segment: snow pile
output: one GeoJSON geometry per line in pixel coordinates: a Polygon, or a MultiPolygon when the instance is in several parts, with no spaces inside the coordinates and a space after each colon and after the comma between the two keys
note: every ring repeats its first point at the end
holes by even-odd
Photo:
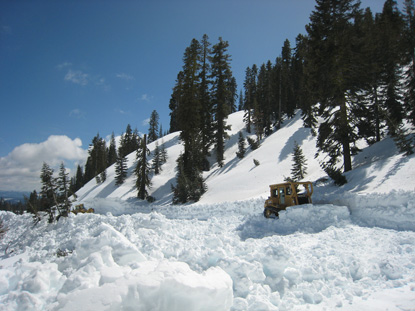
{"type": "Polygon", "coordinates": [[[350,222],[350,215],[347,207],[328,205],[320,205],[322,206],[308,204],[310,205],[295,206],[279,213],[279,218],[277,222],[269,221],[264,223],[264,216],[262,215],[251,216],[245,217],[242,225],[238,228],[241,232],[240,234],[242,239],[253,238],[260,238],[277,234],[282,235],[288,235],[296,232],[311,233],[321,232],[331,226],[342,226],[350,222]]]}
{"type": "MultiPolygon", "coordinates": [[[[119,231],[104,221],[105,216],[89,215],[77,215],[69,218],[52,227],[44,222],[38,225],[42,228],[26,230],[26,234],[36,234],[35,240],[28,236],[22,240],[15,236],[18,241],[10,241],[9,251],[13,251],[15,256],[4,256],[0,273],[0,302],[6,310],[127,310],[131,309],[148,310],[229,310],[233,299],[232,280],[220,267],[212,267],[200,273],[194,272],[187,263],[165,260],[147,260],[140,250],[119,231]]],[[[3,213],[3,217],[20,226],[32,226],[30,218],[3,213]]]]}

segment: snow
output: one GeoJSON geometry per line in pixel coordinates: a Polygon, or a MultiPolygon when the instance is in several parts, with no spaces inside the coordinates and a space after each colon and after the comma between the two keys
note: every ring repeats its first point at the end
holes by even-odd
{"type": "MultiPolygon", "coordinates": [[[[78,192],[78,202],[95,209],[95,213],[73,215],[49,225],[46,218],[34,226],[31,214],[17,215],[0,211],[0,216],[9,229],[0,244],[0,310],[11,310],[340,310],[415,310],[415,156],[405,157],[398,153],[392,139],[388,138],[364,150],[353,158],[354,170],[345,174],[350,183],[338,188],[326,179],[319,165],[320,158],[315,158],[315,139],[308,129],[304,129],[299,114],[284,123],[281,129],[263,140],[258,150],[248,150],[244,159],[236,158],[238,131],[247,136],[242,119],[244,113],[238,112],[229,117],[228,122],[232,127],[226,148],[224,168],[214,166],[205,175],[208,191],[198,203],[176,206],[171,204],[171,184],[175,182],[175,162],[182,149],[177,132],[162,138],[169,154],[161,175],[153,176],[150,194],[158,200],[151,204],[137,200],[132,173],[135,160],[135,153],[128,157],[129,176],[123,186],[115,187],[113,166],[108,169],[106,181],[98,186],[93,180],[78,192]],[[281,213],[278,221],[262,217],[264,199],[268,196],[268,185],[281,182],[290,174],[295,141],[301,146],[308,161],[308,180],[314,181],[313,204],[292,207],[281,213]],[[255,166],[252,159],[257,159],[261,165],[255,166]]],[[[148,148],[154,150],[154,142],[148,148]]]]}

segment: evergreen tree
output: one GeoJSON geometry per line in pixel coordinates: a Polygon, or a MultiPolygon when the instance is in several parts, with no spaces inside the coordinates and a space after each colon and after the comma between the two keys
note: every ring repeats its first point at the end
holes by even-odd
{"type": "Polygon", "coordinates": [[[151,184],[149,175],[150,173],[150,167],[148,163],[147,158],[151,153],[147,147],[147,139],[145,134],[141,142],[142,143],[141,148],[138,149],[136,154],[137,164],[135,169],[136,181],[136,187],[138,191],[137,195],[140,199],[144,200],[148,197],[148,193],[147,189],[149,188],[151,184]]]}
{"type": "Polygon", "coordinates": [[[177,180],[176,186],[172,186],[173,196],[173,204],[182,204],[188,202],[197,202],[206,190],[206,187],[204,182],[200,171],[195,170],[190,174],[185,171],[183,156],[183,154],[181,154],[176,162],[178,163],[177,168],[178,171],[176,180],[177,180]]]}
{"type": "Polygon", "coordinates": [[[42,185],[40,194],[41,198],[41,210],[46,211],[49,216],[49,223],[53,222],[55,218],[56,201],[56,195],[55,191],[56,189],[56,185],[55,180],[53,176],[53,170],[48,164],[44,162],[42,166],[41,173],[40,177],[42,185]]]}
{"type": "Polygon", "coordinates": [[[199,86],[199,96],[201,108],[201,124],[200,124],[202,140],[202,156],[203,154],[202,170],[207,171],[209,170],[209,162],[206,158],[211,155],[209,151],[212,145],[214,138],[213,109],[211,95],[209,89],[210,84],[211,86],[211,81],[209,77],[211,69],[208,57],[211,52],[209,39],[207,35],[205,34],[202,39],[201,44],[200,56],[199,63],[200,61],[199,86]]]}
{"type": "MultiPolygon", "coordinates": [[[[182,79],[179,90],[179,85],[174,89],[175,99],[178,103],[176,113],[176,120],[178,127],[181,131],[180,138],[184,145],[184,152],[181,159],[183,168],[184,179],[190,182],[195,182],[192,186],[185,188],[193,192],[199,192],[195,188],[200,187],[195,176],[201,175],[204,160],[202,134],[200,136],[202,123],[202,110],[200,94],[201,90],[200,83],[201,55],[201,44],[195,39],[193,39],[190,46],[186,48],[183,59],[184,64],[182,74],[182,79]]],[[[181,187],[180,183],[183,179],[178,177],[178,187],[181,187]]],[[[186,197],[190,199],[193,196],[190,192],[186,197]]]]}
{"type": "Polygon", "coordinates": [[[159,115],[156,110],[153,110],[150,117],[148,135],[148,143],[150,143],[157,140],[159,137],[157,133],[157,132],[159,129],[159,115]]]}
{"type": "Polygon", "coordinates": [[[93,139],[92,143],[89,148],[88,152],[89,154],[86,165],[85,172],[85,183],[95,177],[97,183],[105,182],[106,176],[106,169],[108,164],[107,159],[107,152],[106,143],[104,139],[97,134],[93,139]]]}
{"type": "Polygon", "coordinates": [[[126,156],[121,157],[121,152],[118,152],[118,154],[115,165],[115,177],[116,183],[114,183],[118,186],[124,183],[124,182],[127,177],[127,160],[126,156]]]}
{"type": "Polygon", "coordinates": [[[108,148],[107,156],[107,160],[108,164],[107,165],[108,167],[112,165],[116,162],[117,155],[117,151],[115,139],[114,133],[113,131],[111,136],[110,143],[110,144],[108,148]]]}
{"type": "Polygon", "coordinates": [[[299,181],[303,179],[307,173],[306,168],[307,170],[307,166],[306,164],[307,162],[305,157],[301,148],[296,141],[295,144],[293,154],[293,166],[291,172],[293,182],[294,181],[299,181]]]}
{"type": "Polygon", "coordinates": [[[157,175],[161,172],[162,158],[161,150],[158,144],[158,142],[156,142],[152,163],[152,169],[154,170],[154,174],[157,175]]]}
{"type": "Polygon", "coordinates": [[[236,153],[237,157],[241,159],[245,156],[246,148],[246,144],[245,139],[241,131],[240,131],[238,135],[239,135],[238,142],[238,151],[236,153]]]}
{"type": "Polygon", "coordinates": [[[404,22],[401,14],[397,8],[396,0],[386,0],[384,4],[383,10],[378,19],[379,30],[382,34],[382,39],[379,47],[382,52],[381,56],[382,64],[381,70],[382,82],[384,85],[382,94],[383,100],[384,112],[386,116],[385,121],[390,135],[395,137],[404,117],[403,104],[403,86],[401,83],[403,74],[401,67],[403,53],[402,44],[404,29],[404,22]]]}
{"type": "Polygon", "coordinates": [[[248,67],[246,68],[245,75],[244,87],[245,93],[244,100],[244,104],[243,108],[245,112],[244,116],[244,120],[246,124],[248,134],[251,133],[252,115],[256,96],[256,92],[257,68],[255,64],[251,67],[253,68],[248,67]]]}
{"type": "Polygon", "coordinates": [[[293,88],[294,91],[296,107],[301,108],[302,117],[304,126],[308,128],[315,128],[317,124],[316,118],[313,112],[313,101],[307,87],[307,81],[305,77],[306,60],[307,46],[307,39],[304,35],[300,34],[296,38],[296,46],[294,50],[292,64],[293,88]]]}
{"type": "Polygon", "coordinates": [[[293,117],[296,106],[295,107],[295,102],[293,86],[292,69],[292,54],[291,45],[288,39],[286,39],[282,48],[281,57],[282,64],[281,65],[281,77],[280,75],[281,83],[281,108],[283,112],[287,114],[289,118],[293,117]]]}
{"type": "Polygon", "coordinates": [[[220,167],[223,167],[224,153],[224,142],[227,137],[226,131],[230,128],[226,124],[227,117],[231,110],[230,111],[231,103],[235,100],[231,97],[235,96],[231,93],[232,78],[232,74],[230,66],[230,55],[226,53],[229,45],[227,41],[223,41],[220,36],[218,43],[212,47],[212,54],[210,58],[212,70],[211,76],[213,80],[212,85],[212,98],[214,106],[215,126],[216,133],[215,138],[215,145],[217,162],[220,167]]]}
{"type": "Polygon", "coordinates": [[[354,35],[352,24],[353,19],[358,13],[360,3],[353,0],[317,0],[316,10],[310,15],[310,23],[306,27],[309,37],[308,41],[309,47],[307,55],[307,78],[310,83],[310,90],[313,94],[312,99],[320,104],[318,114],[323,120],[318,129],[317,146],[319,151],[325,151],[331,159],[322,166],[332,167],[336,165],[339,156],[343,155],[343,168],[345,172],[352,169],[351,155],[352,151],[352,144],[357,140],[356,130],[350,126],[351,111],[348,107],[348,96],[359,91],[355,86],[358,69],[358,64],[355,63],[357,51],[353,45],[356,41],[354,35]]]}
{"type": "Polygon", "coordinates": [[[78,163],[76,174],[75,177],[75,182],[73,191],[74,193],[80,189],[81,189],[84,184],[84,178],[82,168],[78,163]]]}
{"type": "Polygon", "coordinates": [[[170,115],[170,127],[169,132],[172,133],[181,130],[180,127],[178,119],[178,110],[179,104],[181,100],[183,91],[183,85],[184,75],[183,71],[180,71],[177,76],[175,87],[174,86],[173,91],[169,104],[169,109],[171,110],[170,115]]]}
{"type": "Polygon", "coordinates": [[[57,181],[57,189],[59,194],[57,202],[58,204],[57,209],[58,207],[59,214],[58,219],[62,216],[67,217],[69,214],[71,206],[71,203],[69,189],[69,180],[68,176],[69,174],[67,173],[63,162],[61,162],[59,173],[57,181]]]}
{"type": "Polygon", "coordinates": [[[406,82],[406,86],[405,103],[406,101],[405,109],[409,119],[412,124],[415,125],[415,4],[414,0],[405,0],[404,6],[405,34],[404,40],[405,62],[407,65],[407,69],[405,73],[407,84],[406,82]]]}
{"type": "Polygon", "coordinates": [[[161,147],[160,152],[160,156],[161,164],[163,164],[167,162],[167,150],[165,148],[165,144],[163,139],[162,138],[162,143],[160,149],[161,147]]]}

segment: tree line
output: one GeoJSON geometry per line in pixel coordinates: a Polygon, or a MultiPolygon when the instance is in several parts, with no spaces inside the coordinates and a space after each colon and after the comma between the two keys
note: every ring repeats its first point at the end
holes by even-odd
{"type": "Polygon", "coordinates": [[[239,109],[245,110],[245,120],[248,132],[253,128],[258,140],[279,128],[282,119],[292,117],[297,109],[301,109],[304,126],[312,129],[317,138],[318,154],[323,153],[327,156],[321,165],[329,174],[340,173],[340,166],[344,172],[350,171],[352,166],[351,156],[358,152],[357,141],[364,139],[369,145],[377,142],[387,135],[393,137],[401,151],[412,155],[414,142],[404,128],[407,123],[415,125],[415,49],[414,0],[405,0],[403,13],[399,11],[395,0],[385,0],[382,12],[374,15],[369,8],[361,9],[359,1],[349,0],[316,0],[316,6],[310,17],[310,22],[306,27],[307,35],[299,34],[296,38],[296,44],[293,49],[288,39],[284,43],[281,53],[274,64],[269,61],[258,68],[255,64],[246,69],[243,94],[241,91],[239,109]]]}
{"type": "MultiPolygon", "coordinates": [[[[317,136],[317,156],[323,153],[322,168],[340,184],[347,182],[342,174],[352,169],[351,157],[358,152],[357,141],[364,140],[370,145],[389,135],[394,138],[399,149],[407,155],[413,153],[414,138],[406,132],[406,124],[415,125],[415,47],[414,0],[405,0],[403,13],[398,8],[395,0],[385,0],[382,12],[374,15],[369,8],[362,9],[358,0],[316,0],[315,10],[310,14],[310,22],[306,26],[306,34],[297,35],[294,49],[287,38],[284,43],[280,54],[273,64],[270,60],[260,66],[254,65],[246,68],[243,88],[240,92],[238,104],[236,108],[237,86],[231,72],[230,56],[227,52],[228,42],[221,39],[212,48],[205,34],[200,42],[194,38],[183,55],[183,68],[178,74],[170,102],[170,131],[181,131],[180,137],[184,145],[184,151],[178,160],[177,185],[172,187],[174,203],[197,201],[206,189],[201,172],[210,169],[208,158],[214,151],[217,165],[223,166],[223,148],[227,130],[226,119],[228,114],[237,110],[245,110],[244,119],[247,131],[256,133],[257,142],[249,141],[251,147],[258,147],[261,139],[279,129],[283,120],[294,116],[296,110],[301,109],[304,126],[312,129],[312,133],[317,136]]],[[[243,158],[242,144],[238,156],[243,158]]]]}
{"type": "Polygon", "coordinates": [[[175,86],[172,93],[169,107],[171,111],[170,116],[170,132],[181,131],[180,138],[184,146],[184,150],[177,161],[178,165],[177,184],[172,186],[174,203],[184,203],[190,201],[197,201],[206,190],[206,186],[202,177],[202,172],[210,169],[208,158],[213,147],[217,164],[222,167],[224,163],[224,148],[228,127],[226,123],[227,116],[236,110],[237,87],[236,80],[232,75],[230,63],[231,59],[228,50],[229,43],[220,37],[215,45],[211,45],[209,37],[205,34],[201,40],[193,39],[190,46],[186,48],[183,57],[183,69],[178,73],[175,86]]]}
{"type": "Polygon", "coordinates": [[[137,197],[141,199],[155,200],[148,195],[148,189],[151,185],[150,178],[151,173],[158,174],[162,171],[162,165],[168,160],[163,140],[161,146],[156,140],[164,136],[161,124],[159,126],[159,115],[155,109],[150,115],[148,135],[140,136],[136,128],[134,132],[128,123],[125,133],[122,133],[117,149],[114,133],[112,133],[108,146],[106,140],[98,134],[93,138],[88,150],[88,157],[84,168],[78,164],[74,177],[70,178],[63,162],[60,164],[58,176],[54,176],[54,169],[44,162],[41,169],[41,189],[39,193],[35,190],[30,193],[29,197],[25,197],[25,201],[12,204],[2,199],[0,201],[0,210],[6,210],[18,213],[28,212],[33,213],[36,222],[40,217],[42,211],[47,214],[50,223],[68,215],[71,210],[72,202],[76,197],[75,193],[91,180],[95,179],[96,183],[102,183],[106,181],[107,175],[107,168],[115,164],[115,184],[119,186],[123,184],[128,175],[127,168],[127,156],[131,153],[136,152],[136,165],[133,173],[136,181],[137,197]],[[148,158],[150,154],[146,144],[156,141],[152,162],[148,158]]]}

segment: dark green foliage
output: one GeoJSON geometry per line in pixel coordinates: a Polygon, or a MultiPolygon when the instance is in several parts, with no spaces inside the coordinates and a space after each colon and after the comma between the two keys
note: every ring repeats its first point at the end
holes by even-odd
{"type": "Polygon", "coordinates": [[[118,155],[116,160],[115,167],[115,178],[116,182],[115,184],[119,186],[119,185],[123,184],[127,176],[127,160],[126,156],[124,157],[120,157],[122,156],[118,155]]]}
{"type": "Polygon", "coordinates": [[[260,163],[257,159],[253,159],[253,162],[255,166],[259,166],[260,164],[260,163]]]}
{"type": "Polygon", "coordinates": [[[245,156],[246,149],[246,145],[245,138],[243,136],[242,132],[239,132],[238,145],[238,151],[236,153],[237,157],[241,159],[245,156]]]}
{"type": "Polygon", "coordinates": [[[156,141],[156,146],[155,146],[153,158],[152,163],[152,169],[154,170],[154,174],[157,175],[161,172],[162,159],[161,150],[157,142],[156,141]]]}
{"type": "Polygon", "coordinates": [[[53,177],[53,170],[48,164],[44,162],[42,166],[40,178],[41,178],[41,183],[42,185],[40,195],[40,207],[38,210],[47,212],[49,216],[49,223],[53,222],[55,215],[55,210],[53,206],[56,200],[55,195],[55,181],[53,177]]]}
{"type": "Polygon", "coordinates": [[[299,181],[303,179],[307,173],[307,161],[300,146],[299,146],[297,142],[295,142],[295,144],[293,154],[293,166],[291,170],[292,180],[293,181],[299,181]]]}
{"type": "Polygon", "coordinates": [[[141,141],[141,145],[139,149],[137,149],[136,157],[137,161],[135,172],[136,179],[137,197],[144,200],[148,197],[148,193],[147,189],[151,186],[150,177],[150,166],[148,162],[147,157],[151,154],[147,146],[147,139],[145,134],[144,137],[141,141]]]}
{"type": "Polygon", "coordinates": [[[251,137],[248,137],[247,139],[248,143],[252,150],[254,150],[258,149],[260,145],[260,142],[257,138],[256,140],[251,137]]]}
{"type": "Polygon", "coordinates": [[[183,154],[178,157],[177,164],[178,162],[177,171],[177,181],[176,186],[172,186],[173,196],[173,204],[182,204],[188,202],[197,202],[206,191],[206,186],[203,179],[200,171],[196,170],[186,171],[184,164],[184,156],[183,154]]]}
{"type": "Polygon", "coordinates": [[[118,149],[118,155],[122,157],[124,157],[138,149],[140,144],[140,137],[139,137],[137,129],[135,129],[133,133],[130,124],[128,124],[126,130],[125,134],[121,135],[120,145],[118,149]]]}
{"type": "Polygon", "coordinates": [[[159,115],[156,110],[153,110],[150,117],[148,135],[148,143],[150,143],[158,139],[159,137],[157,133],[157,132],[159,129],[159,115]]]}
{"type": "Polygon", "coordinates": [[[105,182],[106,176],[106,169],[108,165],[107,158],[107,152],[106,143],[104,139],[97,134],[93,139],[92,144],[91,143],[88,151],[89,155],[86,164],[85,169],[85,173],[84,177],[85,179],[84,184],[90,180],[95,177],[97,183],[105,182]]]}
{"type": "Polygon", "coordinates": [[[71,192],[74,193],[81,189],[84,184],[84,180],[85,180],[82,168],[79,164],[77,167],[75,178],[74,176],[72,179],[71,188],[71,192]]]}
{"type": "Polygon", "coordinates": [[[230,55],[226,52],[229,45],[227,41],[223,41],[220,36],[218,43],[212,47],[212,54],[210,58],[211,64],[212,87],[211,92],[214,110],[215,130],[216,131],[215,138],[215,145],[217,162],[220,167],[223,167],[224,155],[224,144],[225,140],[228,136],[226,132],[229,128],[226,124],[226,120],[228,115],[231,111],[234,101],[235,93],[232,93],[233,85],[233,79],[230,64],[230,55]]]}
{"type": "Polygon", "coordinates": [[[308,40],[309,48],[307,55],[307,77],[314,104],[319,103],[318,116],[324,119],[318,129],[318,150],[329,154],[330,159],[328,164],[333,165],[338,161],[339,156],[343,156],[343,165],[344,171],[352,170],[351,155],[351,144],[357,140],[357,134],[350,124],[351,112],[349,108],[349,100],[358,90],[355,84],[360,69],[356,61],[359,49],[355,39],[356,33],[353,28],[352,20],[359,13],[359,3],[352,0],[341,0],[337,1],[325,0],[317,0],[316,10],[310,15],[310,24],[306,26],[309,38],[308,40]]]}
{"type": "Polygon", "coordinates": [[[60,166],[59,173],[57,181],[57,187],[58,193],[57,197],[59,214],[58,218],[62,216],[67,217],[70,211],[71,207],[70,193],[69,186],[69,181],[68,174],[69,176],[68,172],[67,174],[63,161],[60,166]]]}
{"type": "Polygon", "coordinates": [[[113,131],[111,136],[110,143],[107,153],[107,167],[111,166],[112,165],[116,162],[117,156],[117,151],[115,139],[114,133],[113,131]]]}
{"type": "Polygon", "coordinates": [[[347,180],[345,176],[341,173],[340,169],[335,168],[331,166],[325,166],[324,169],[328,176],[333,180],[335,185],[340,186],[341,186],[347,183],[347,180]]]}
{"type": "Polygon", "coordinates": [[[43,163],[40,176],[42,185],[40,196],[40,202],[31,197],[29,201],[32,204],[31,209],[35,215],[35,219],[39,219],[38,211],[46,211],[48,214],[48,220],[50,224],[61,217],[67,217],[71,207],[71,202],[69,198],[69,182],[65,168],[63,163],[61,163],[58,179],[53,177],[53,170],[47,163],[43,163]],[[36,201],[40,203],[39,205],[35,205],[36,201]]]}
{"type": "Polygon", "coordinates": [[[405,24],[404,41],[404,49],[405,57],[404,62],[407,66],[407,71],[406,69],[405,76],[407,81],[406,85],[405,104],[405,108],[408,118],[413,125],[415,125],[415,4],[414,0],[405,0],[404,17],[405,24]]]}

